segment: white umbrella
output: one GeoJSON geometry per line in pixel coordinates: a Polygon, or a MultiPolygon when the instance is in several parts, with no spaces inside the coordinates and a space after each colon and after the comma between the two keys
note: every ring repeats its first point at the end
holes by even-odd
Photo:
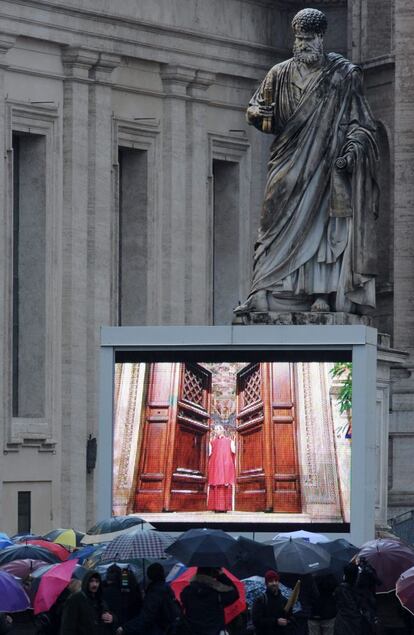
{"type": "Polygon", "coordinates": [[[325,543],[330,542],[330,539],[325,535],[307,531],[303,530],[296,530],[298,531],[286,532],[282,532],[274,536],[272,540],[274,541],[292,538],[300,538],[314,544],[321,543],[325,543]]]}

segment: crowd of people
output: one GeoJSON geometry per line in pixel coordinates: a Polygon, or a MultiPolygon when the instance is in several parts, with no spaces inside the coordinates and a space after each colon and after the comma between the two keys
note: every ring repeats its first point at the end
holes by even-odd
{"type": "MultiPolygon", "coordinates": [[[[178,600],[166,580],[163,566],[159,563],[150,564],[146,572],[148,582],[144,593],[131,571],[114,565],[108,568],[104,581],[98,571],[88,570],[81,582],[75,579],[61,594],[50,610],[37,616],[35,622],[36,635],[321,635],[408,635],[414,633],[411,614],[402,608],[394,593],[376,594],[375,589],[379,581],[373,568],[362,557],[357,563],[351,562],[345,566],[342,580],[339,584],[332,574],[304,576],[301,581],[298,610],[293,610],[293,604],[281,593],[279,572],[271,570],[265,573],[265,591],[257,594],[245,611],[226,624],[225,609],[238,600],[239,592],[233,581],[221,569],[199,567],[188,585],[182,590],[178,600]]],[[[13,617],[0,613],[0,635],[12,634],[13,629],[13,617]]]]}

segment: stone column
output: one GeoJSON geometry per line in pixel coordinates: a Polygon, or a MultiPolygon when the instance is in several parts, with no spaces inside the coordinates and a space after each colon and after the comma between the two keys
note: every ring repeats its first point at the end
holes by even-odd
{"type": "Polygon", "coordinates": [[[213,303],[210,294],[211,284],[208,273],[211,268],[212,257],[211,242],[211,220],[208,212],[210,191],[209,174],[209,149],[207,123],[207,111],[206,90],[215,82],[215,75],[209,72],[199,70],[190,85],[188,91],[189,95],[192,99],[188,103],[187,140],[188,140],[187,171],[189,181],[187,186],[188,198],[188,214],[186,228],[186,232],[188,284],[186,288],[186,313],[188,324],[207,324],[212,322],[211,308],[213,303]]]}
{"type": "Polygon", "coordinates": [[[195,78],[196,72],[189,68],[167,65],[162,69],[161,76],[165,93],[163,112],[163,160],[162,171],[163,193],[163,215],[161,221],[161,240],[159,255],[161,260],[159,290],[157,300],[159,320],[163,324],[185,324],[187,320],[185,302],[188,282],[186,278],[187,269],[186,264],[187,260],[186,251],[189,246],[186,236],[187,210],[186,193],[187,189],[186,136],[186,113],[187,87],[195,78]]]}
{"type": "MultiPolygon", "coordinates": [[[[87,278],[88,315],[87,362],[88,366],[87,379],[87,411],[88,433],[96,436],[98,420],[98,388],[99,366],[100,325],[113,325],[116,308],[112,304],[112,286],[114,258],[112,237],[114,220],[113,216],[112,177],[112,91],[111,74],[121,61],[119,56],[101,53],[98,61],[90,72],[89,103],[88,217],[87,278]]],[[[88,497],[87,510],[87,525],[93,524],[94,516],[93,496],[94,471],[87,480],[88,497]]]]}
{"type": "Polygon", "coordinates": [[[393,347],[409,352],[409,356],[400,370],[392,372],[393,378],[391,402],[392,410],[390,417],[390,434],[392,449],[390,460],[391,478],[391,487],[388,500],[389,510],[389,518],[399,513],[405,508],[412,508],[414,501],[414,488],[410,473],[414,448],[413,412],[414,408],[414,200],[414,86],[411,62],[414,52],[414,4],[409,0],[395,0],[394,12],[395,20],[395,122],[394,163],[395,167],[394,188],[394,280],[393,347]]]}
{"type": "Polygon", "coordinates": [[[63,268],[62,301],[62,481],[65,485],[62,491],[62,524],[86,529],[86,447],[88,435],[88,373],[89,369],[88,352],[88,307],[90,303],[88,296],[88,173],[89,155],[88,151],[89,97],[89,72],[98,59],[98,53],[81,48],[68,47],[62,54],[65,73],[63,113],[63,207],[62,264],[63,268]]]}
{"type": "Polygon", "coordinates": [[[409,351],[412,358],[414,351],[414,86],[412,64],[414,52],[414,5],[411,0],[395,0],[395,177],[394,272],[394,346],[409,351]]]}
{"type": "Polygon", "coordinates": [[[11,150],[11,132],[7,126],[5,76],[7,67],[7,52],[15,45],[15,37],[4,33],[0,33],[0,141],[1,145],[0,160],[0,215],[1,219],[0,232],[0,296],[3,300],[0,313],[0,357],[1,361],[0,372],[0,401],[1,405],[0,416],[0,442],[8,440],[3,435],[7,435],[8,425],[11,415],[11,379],[10,375],[11,361],[11,307],[12,271],[11,267],[12,257],[12,228],[10,220],[12,202],[10,189],[12,185],[11,168],[12,157],[11,150]]]}

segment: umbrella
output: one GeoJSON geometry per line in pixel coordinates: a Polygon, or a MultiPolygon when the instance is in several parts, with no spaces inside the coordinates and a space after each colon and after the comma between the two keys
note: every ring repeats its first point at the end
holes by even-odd
{"type": "Polygon", "coordinates": [[[22,559],[11,561],[1,566],[1,570],[5,571],[13,576],[21,578],[25,578],[39,568],[49,564],[45,562],[40,560],[22,559]]]}
{"type": "Polygon", "coordinates": [[[239,549],[235,563],[230,566],[230,571],[240,579],[249,577],[255,575],[264,575],[270,569],[276,569],[276,562],[272,545],[262,543],[240,536],[237,539],[239,549]]]}
{"type": "Polygon", "coordinates": [[[70,528],[71,529],[56,529],[49,532],[43,537],[48,540],[60,544],[67,547],[75,548],[81,546],[81,540],[85,534],[70,528]]]}
{"type": "Polygon", "coordinates": [[[100,548],[93,545],[89,545],[75,550],[70,554],[68,559],[77,559],[80,564],[81,564],[87,559],[92,556],[100,548]]]}
{"type": "Polygon", "coordinates": [[[9,536],[7,536],[9,535],[3,532],[0,532],[0,540],[11,540],[9,536]]]}
{"type": "Polygon", "coordinates": [[[412,567],[401,574],[397,581],[396,586],[396,595],[403,607],[409,611],[414,615],[414,567],[412,567]]]}
{"type": "Polygon", "coordinates": [[[86,535],[81,539],[81,544],[94,544],[102,542],[109,542],[114,538],[134,528],[138,527],[143,530],[153,529],[153,526],[140,517],[132,515],[121,516],[111,517],[101,521],[88,530],[86,535]]]}
{"type": "Polygon", "coordinates": [[[349,563],[359,550],[356,546],[344,539],[337,539],[320,545],[322,549],[331,555],[331,562],[328,570],[335,576],[338,581],[342,580],[344,566],[349,563]]]}
{"type": "Polygon", "coordinates": [[[11,539],[6,539],[0,538],[0,550],[1,550],[7,547],[14,545],[13,541],[9,540],[11,539]]]}
{"type": "Polygon", "coordinates": [[[43,611],[48,611],[62,592],[68,585],[72,578],[77,562],[76,560],[71,560],[52,566],[42,577],[38,589],[36,593],[33,606],[35,615],[43,611]]]}
{"type": "Polygon", "coordinates": [[[107,561],[127,561],[145,558],[166,558],[165,549],[174,541],[173,537],[165,533],[153,530],[149,531],[142,531],[140,528],[118,536],[112,540],[101,557],[100,562],[103,563],[107,561]]]}
{"type": "Polygon", "coordinates": [[[7,612],[7,613],[24,611],[30,607],[30,600],[20,583],[11,575],[4,571],[0,571],[0,612],[7,612]]]}
{"type": "MultiPolygon", "coordinates": [[[[230,623],[236,617],[246,609],[246,598],[244,585],[240,580],[230,573],[227,569],[223,569],[223,571],[232,581],[236,587],[239,593],[239,598],[230,605],[224,608],[225,620],[226,624],[230,623]]],[[[190,567],[174,580],[170,583],[171,589],[172,588],[177,599],[180,601],[181,594],[184,588],[188,586],[197,571],[197,567],[190,567]]]]}
{"type": "Polygon", "coordinates": [[[16,543],[24,542],[29,539],[43,539],[43,536],[35,534],[27,533],[23,534],[16,534],[11,537],[15,544],[16,543]]]}
{"type": "Polygon", "coordinates": [[[302,539],[290,539],[288,540],[273,541],[272,544],[277,566],[277,570],[281,573],[288,573],[302,576],[311,573],[325,569],[329,566],[331,558],[329,554],[319,545],[313,544],[302,539]]]}
{"type": "Polygon", "coordinates": [[[402,573],[414,566],[414,550],[407,545],[396,540],[388,539],[377,539],[365,543],[361,548],[358,554],[358,558],[364,557],[367,561],[374,569],[381,583],[376,589],[376,593],[386,593],[395,589],[397,580],[402,573]]]}
{"type": "MultiPolygon", "coordinates": [[[[246,600],[249,607],[251,609],[256,598],[263,595],[266,590],[266,586],[264,577],[256,576],[250,576],[250,577],[242,580],[245,587],[246,595],[246,600]]],[[[282,595],[288,600],[294,591],[289,587],[279,582],[279,589],[282,595]]],[[[300,612],[302,609],[301,603],[297,600],[293,607],[292,613],[300,612]]]]}
{"type": "Polygon", "coordinates": [[[30,544],[24,545],[19,544],[7,548],[0,552],[0,566],[14,560],[21,559],[42,560],[46,562],[53,563],[59,562],[60,560],[56,555],[50,552],[50,551],[38,546],[30,544]]]}
{"type": "Polygon", "coordinates": [[[319,543],[326,543],[330,542],[329,538],[325,535],[307,531],[303,530],[296,530],[298,531],[286,532],[282,532],[274,536],[273,541],[283,539],[296,538],[300,538],[314,544],[319,543]]]}
{"type": "Polygon", "coordinates": [[[203,528],[201,529],[191,529],[183,533],[171,546],[166,549],[166,552],[174,556],[181,562],[189,566],[224,567],[230,568],[236,560],[239,552],[239,544],[235,539],[221,530],[203,528]]]}
{"type": "Polygon", "coordinates": [[[60,544],[56,544],[48,540],[40,539],[28,539],[26,543],[37,546],[47,550],[56,555],[59,560],[63,561],[67,559],[70,554],[68,550],[60,544]]]}

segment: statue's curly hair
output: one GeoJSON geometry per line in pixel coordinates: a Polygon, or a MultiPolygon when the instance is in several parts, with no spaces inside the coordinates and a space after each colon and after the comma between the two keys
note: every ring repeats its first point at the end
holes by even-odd
{"type": "Polygon", "coordinates": [[[310,8],[305,8],[297,13],[292,20],[292,27],[294,32],[299,31],[310,33],[314,33],[322,35],[326,32],[327,26],[327,19],[324,13],[316,9],[310,8]]]}

